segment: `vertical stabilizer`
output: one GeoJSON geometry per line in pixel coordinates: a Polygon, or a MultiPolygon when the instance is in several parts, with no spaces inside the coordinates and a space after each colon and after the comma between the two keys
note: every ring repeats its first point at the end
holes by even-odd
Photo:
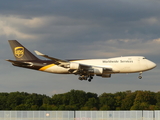
{"type": "Polygon", "coordinates": [[[13,53],[17,61],[18,60],[40,60],[35,56],[28,50],[16,40],[8,40],[11,47],[13,53]]]}

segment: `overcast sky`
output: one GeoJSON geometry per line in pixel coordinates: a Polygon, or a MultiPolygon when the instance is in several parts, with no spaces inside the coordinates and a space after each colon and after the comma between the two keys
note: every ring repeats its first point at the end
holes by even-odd
{"type": "MultiPolygon", "coordinates": [[[[51,95],[68,92],[72,89],[78,90],[82,90],[99,94],[99,95],[105,92],[112,93],[129,90],[135,91],[138,90],[148,90],[156,92],[160,90],[160,33],[160,0],[16,0],[12,1],[6,0],[1,2],[0,7],[0,77],[0,92],[14,92],[16,91],[51,95]],[[14,59],[8,41],[13,39],[17,40],[32,52],[36,50],[54,57],[62,59],[76,59],[99,58],[106,58],[131,55],[137,55],[144,56],[157,64],[157,68],[142,74],[143,79],[139,80],[138,77],[139,73],[129,74],[117,74],[108,79],[109,78],[94,77],[91,83],[86,81],[79,81],[78,76],[72,75],[59,75],[36,71],[15,67],[9,63],[4,59],[14,59]]],[[[45,58],[39,57],[43,59],[45,58]]]]}

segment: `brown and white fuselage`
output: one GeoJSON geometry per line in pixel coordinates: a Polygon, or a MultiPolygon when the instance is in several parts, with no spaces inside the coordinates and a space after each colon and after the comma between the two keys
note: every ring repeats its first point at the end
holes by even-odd
{"type": "Polygon", "coordinates": [[[72,74],[79,75],[79,79],[82,80],[86,80],[90,81],[92,80],[94,75],[100,76],[106,78],[107,78],[111,77],[111,74],[124,73],[140,73],[139,77],[140,79],[142,78],[141,73],[142,75],[142,72],[150,70],[156,67],[156,64],[142,56],[130,56],[118,57],[106,59],[89,59],[69,60],[63,60],[55,58],[49,56],[36,51],[34,52],[38,55],[49,59],[51,60],[41,60],[35,56],[17,41],[15,40],[9,40],[10,45],[12,49],[14,55],[16,59],[16,61],[12,60],[6,60],[13,63],[12,64],[16,66],[21,67],[37,70],[51,73],[60,74],[72,74]]]}

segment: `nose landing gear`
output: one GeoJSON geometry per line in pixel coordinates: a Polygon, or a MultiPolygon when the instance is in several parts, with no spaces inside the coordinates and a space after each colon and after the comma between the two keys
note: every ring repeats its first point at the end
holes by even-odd
{"type": "Polygon", "coordinates": [[[142,71],[141,73],[140,71],[139,76],[139,77],[137,78],[142,79],[142,71]]]}

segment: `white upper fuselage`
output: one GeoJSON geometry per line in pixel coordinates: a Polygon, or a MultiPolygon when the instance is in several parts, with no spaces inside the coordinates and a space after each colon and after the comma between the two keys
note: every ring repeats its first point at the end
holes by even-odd
{"type": "MultiPolygon", "coordinates": [[[[112,72],[108,72],[113,74],[116,73],[133,73],[146,71],[154,68],[156,65],[155,63],[149,60],[142,56],[127,56],[125,57],[119,57],[107,59],[92,59],[76,60],[72,60],[69,62],[73,62],[82,64],[90,66],[93,66],[93,68],[101,67],[106,68],[111,68],[112,70],[112,72]]],[[[56,65],[53,65],[44,70],[44,71],[49,72],[64,74],[65,74],[69,73],[67,69],[60,67],[56,65]]]]}

